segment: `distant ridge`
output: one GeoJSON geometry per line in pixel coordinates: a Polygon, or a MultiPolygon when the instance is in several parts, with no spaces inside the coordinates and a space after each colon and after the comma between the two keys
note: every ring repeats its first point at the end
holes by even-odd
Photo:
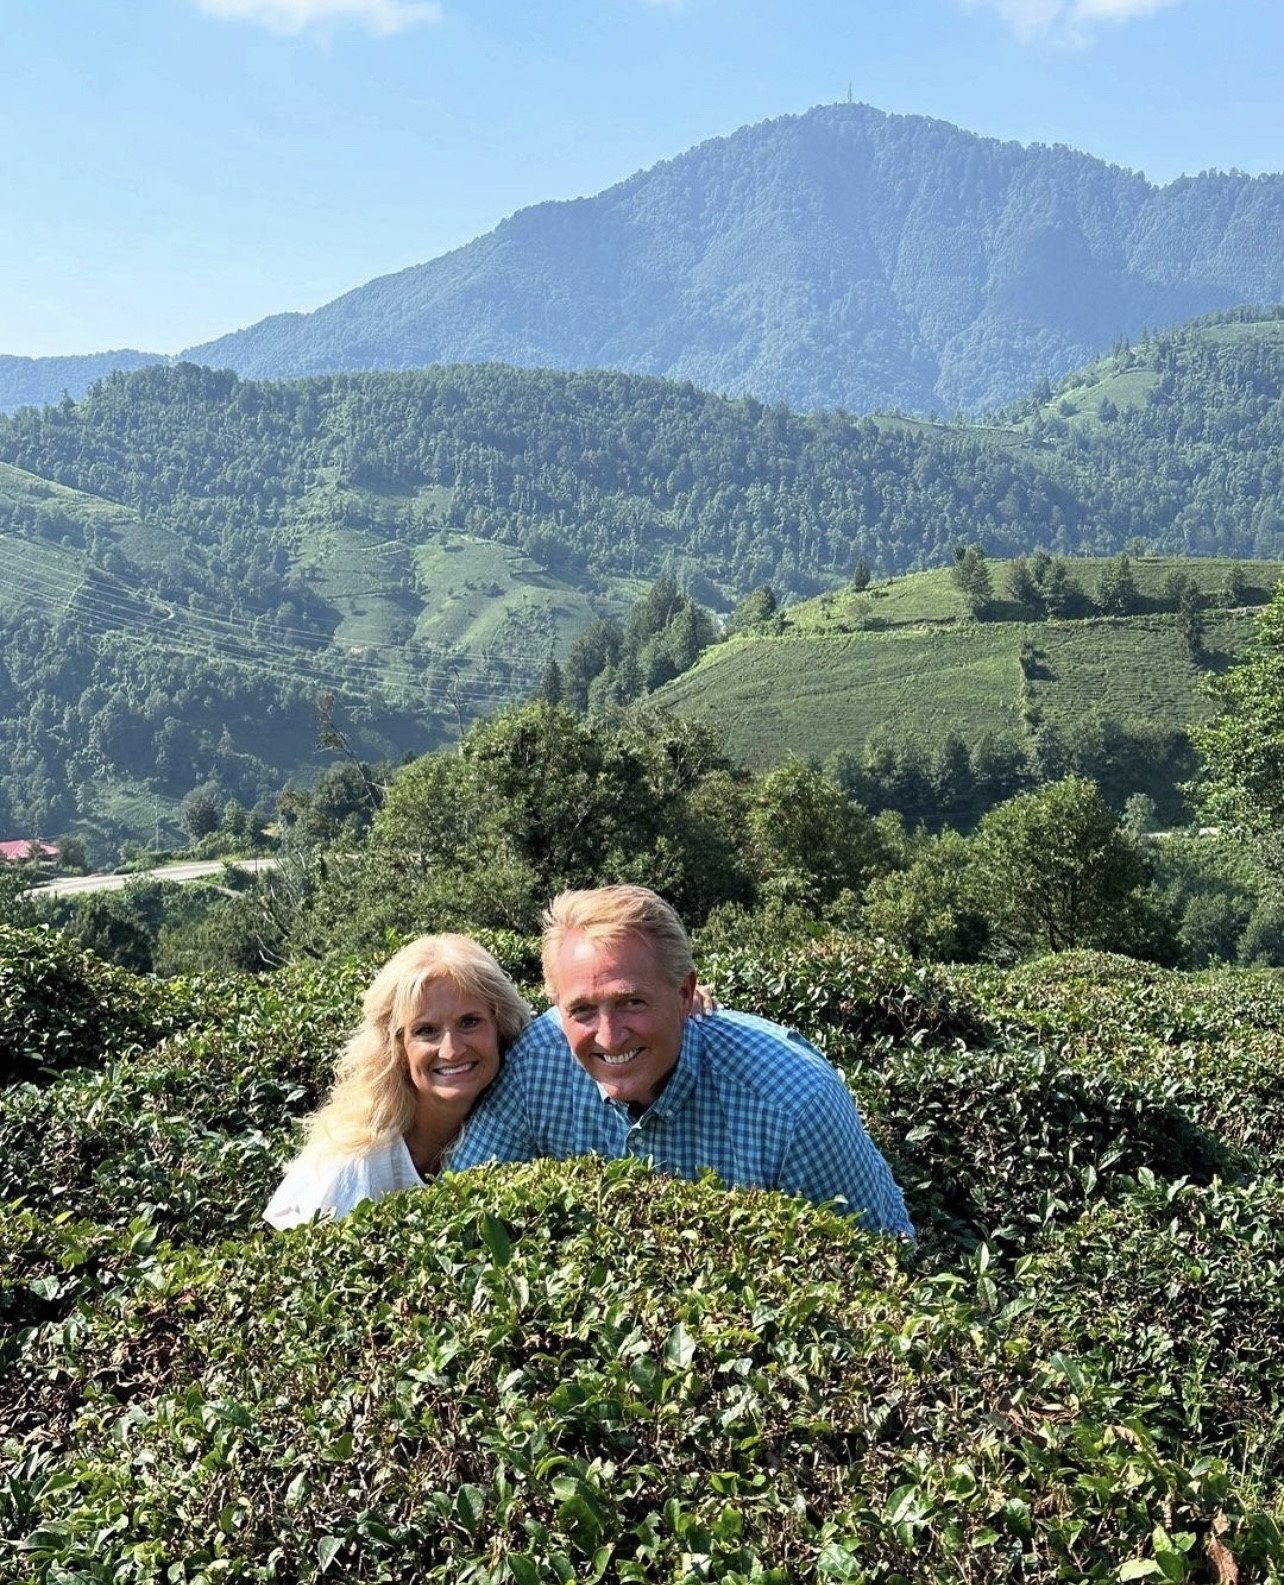
{"type": "Polygon", "coordinates": [[[65,393],[77,399],[97,380],[115,370],[129,371],[170,361],[162,355],[125,349],[100,353],[39,358],[0,355],[0,409],[9,410],[25,405],[46,406],[60,400],[65,393]]]}
{"type": "Polygon", "coordinates": [[[357,288],[310,314],[281,314],[185,352],[190,360],[263,378],[484,361],[568,369],[602,367],[692,381],[710,390],[811,407],[978,414],[1098,356],[1119,339],[1237,304],[1270,304],[1284,299],[1284,176],[1206,173],[1156,188],[1142,176],[1062,146],[1001,143],[922,116],[889,115],[864,105],[837,104],[752,126],[700,145],[592,197],[525,208],[464,248],[357,288]]]}

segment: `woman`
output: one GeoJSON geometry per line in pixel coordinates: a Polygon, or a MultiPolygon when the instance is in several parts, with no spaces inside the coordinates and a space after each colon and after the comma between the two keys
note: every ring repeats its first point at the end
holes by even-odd
{"type": "Polygon", "coordinates": [[[307,1140],[263,1214],[277,1228],[291,1227],[322,1213],[344,1216],[360,1201],[418,1185],[437,1173],[478,1097],[497,1076],[502,1054],[532,1018],[532,1011],[490,953],[466,936],[448,934],[421,937],[396,953],[379,972],[363,998],[363,1024],[343,1048],[330,1097],[307,1121],[307,1140]]]}

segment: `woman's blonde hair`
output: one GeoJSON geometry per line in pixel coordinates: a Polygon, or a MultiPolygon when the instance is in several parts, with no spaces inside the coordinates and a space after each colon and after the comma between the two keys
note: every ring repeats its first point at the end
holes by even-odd
{"type": "Polygon", "coordinates": [[[684,926],[673,907],[652,890],[638,885],[616,884],[593,889],[565,891],[555,898],[543,914],[542,958],[546,991],[555,1002],[557,998],[554,972],[562,942],[568,934],[581,934],[598,944],[617,943],[631,934],[648,942],[663,970],[677,987],[695,970],[691,946],[684,926]]]}
{"type": "Polygon", "coordinates": [[[445,980],[461,991],[483,999],[495,1017],[500,1053],[504,1052],[531,1019],[533,1012],[491,953],[470,938],[455,934],[422,936],[401,949],[383,965],[363,996],[363,1024],[347,1041],[337,1061],[334,1085],[325,1103],[306,1119],[305,1156],[352,1155],[370,1151],[405,1133],[414,1117],[415,1093],[410,1083],[403,1039],[406,1024],[418,1009],[427,986],[445,980]]]}

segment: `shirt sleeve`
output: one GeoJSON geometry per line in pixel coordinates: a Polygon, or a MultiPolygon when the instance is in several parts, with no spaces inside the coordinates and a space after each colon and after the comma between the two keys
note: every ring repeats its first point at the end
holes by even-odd
{"type": "Polygon", "coordinates": [[[866,1229],[897,1234],[912,1239],[915,1235],[900,1191],[887,1164],[865,1130],[855,1103],[838,1080],[810,1098],[797,1120],[782,1163],[780,1188],[803,1196],[817,1204],[838,1201],[837,1209],[854,1216],[866,1229]]]}
{"type": "Polygon", "coordinates": [[[531,1125],[519,1061],[513,1061],[515,1048],[506,1057],[499,1077],[478,1102],[443,1165],[447,1172],[461,1171],[488,1162],[521,1162],[534,1160],[541,1154],[531,1125]]]}

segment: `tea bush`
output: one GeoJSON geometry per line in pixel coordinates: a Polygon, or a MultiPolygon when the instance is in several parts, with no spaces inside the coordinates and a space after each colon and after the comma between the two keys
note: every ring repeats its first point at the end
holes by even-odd
{"type": "Polygon", "coordinates": [[[1101,1377],[1132,1404],[1143,1404],[1180,1428],[1181,1437],[1238,1462],[1265,1488],[1277,1490],[1284,1477],[1284,1446],[1279,1419],[1284,1396],[1284,1189],[1276,1181],[1242,1186],[1165,1184],[1144,1173],[1139,1184],[1115,1205],[1096,1207],[1053,1245],[1023,1266],[1018,1283],[1022,1311],[1039,1317],[1045,1347],[1095,1350],[1101,1377]]]}
{"type": "Polygon", "coordinates": [[[0,1500],[0,1522],[32,1579],[242,1581],[341,1579],[442,1581],[975,1580],[1116,1579],[1132,1563],[1199,1564],[1213,1546],[1245,1571],[1263,1567],[1281,1540],[1270,1512],[1239,1499],[1223,1462],[1188,1455],[1160,1404],[1130,1414],[1097,1361],[1044,1352],[1031,1311],[990,1318],[968,1277],[919,1277],[895,1246],[795,1200],[659,1180],[631,1163],[573,1164],[474,1172],[361,1211],[343,1223],[201,1252],[164,1250],[120,1304],[44,1332],[10,1380],[24,1376],[14,1429],[26,1434],[0,1500]]]}
{"type": "MultiPolygon", "coordinates": [[[[1284,975],[1181,975],[1101,954],[1070,954],[1007,972],[914,965],[888,949],[833,936],[790,951],[713,953],[700,966],[722,1001],[799,1027],[838,1064],[905,1188],[921,1241],[910,1251],[788,1197],[666,1181],[630,1163],[548,1163],[478,1170],[284,1236],[257,1223],[304,1112],[319,1100],[374,964],[346,961],[166,988],[115,973],[37,931],[0,936],[0,985],[56,983],[82,1054],[62,1073],[54,993],[7,1014],[23,1030],[30,1082],[0,1090],[0,1579],[33,1585],[414,1580],[655,1582],[1202,1580],[1284,1579],[1284,1183],[1284,975]]],[[[494,945],[527,976],[538,972],[531,942],[504,936],[494,945]]]]}
{"type": "Polygon", "coordinates": [[[108,1057],[147,1045],[193,1016],[186,988],[147,981],[108,965],[71,944],[61,933],[47,926],[26,929],[0,924],[0,1085],[47,1078],[55,1070],[96,1064],[108,1057]]]}
{"type": "Polygon", "coordinates": [[[960,984],[983,1005],[989,1017],[1005,1028],[1009,1042],[1029,1041],[1058,1054],[1060,1059],[1088,1073],[1112,1072],[1168,1100],[1230,1148],[1250,1154],[1274,1169],[1284,1152],[1284,975],[1279,971],[1219,971],[1179,974],[1098,953],[1067,953],[1002,974],[970,970],[957,971],[960,984]]]}

